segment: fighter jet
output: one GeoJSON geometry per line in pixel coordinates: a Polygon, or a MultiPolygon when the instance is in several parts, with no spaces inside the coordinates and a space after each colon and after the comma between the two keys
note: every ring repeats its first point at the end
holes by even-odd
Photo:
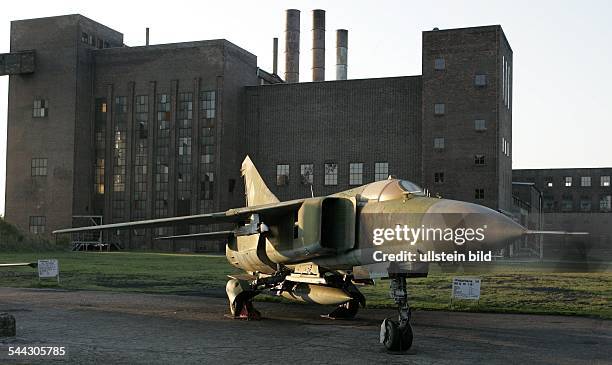
{"type": "Polygon", "coordinates": [[[226,289],[232,318],[260,319],[260,313],[254,308],[253,299],[258,294],[277,295],[294,301],[338,306],[326,317],[333,318],[353,318],[366,301],[357,287],[374,283],[375,279],[390,279],[390,297],[398,307],[398,318],[386,318],[381,325],[380,342],[390,351],[405,351],[411,347],[413,340],[407,282],[409,278],[427,276],[429,259],[423,260],[421,255],[442,254],[454,258],[469,251],[485,251],[495,250],[525,234],[532,233],[502,213],[476,204],[427,196],[418,186],[408,181],[393,178],[368,184],[327,196],[305,198],[281,202],[268,188],[248,155],[242,164],[241,172],[245,182],[246,206],[222,212],[56,230],[54,234],[90,231],[147,228],[180,225],[202,225],[223,223],[233,228],[225,231],[163,237],[172,238],[213,237],[226,239],[226,257],[230,264],[246,272],[240,275],[230,276],[226,289]]]}

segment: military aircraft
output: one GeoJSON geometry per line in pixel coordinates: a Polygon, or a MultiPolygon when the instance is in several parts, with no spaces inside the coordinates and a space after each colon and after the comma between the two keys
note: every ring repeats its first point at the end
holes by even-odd
{"type": "Polygon", "coordinates": [[[430,251],[455,254],[472,250],[494,250],[523,235],[532,233],[503,214],[483,206],[465,202],[429,197],[417,186],[409,181],[392,178],[368,184],[327,196],[306,198],[280,202],[268,188],[248,155],[242,165],[241,172],[245,182],[246,206],[222,212],[56,230],[54,234],[89,231],[146,228],[176,225],[200,225],[225,223],[234,225],[232,230],[164,237],[164,238],[221,237],[227,239],[226,256],[230,264],[245,271],[243,275],[230,276],[226,288],[231,316],[235,318],[259,319],[260,315],[253,305],[253,297],[262,293],[280,296],[294,301],[338,306],[326,316],[330,318],[354,318],[360,306],[365,306],[365,298],[357,288],[362,285],[373,284],[375,279],[390,279],[390,296],[398,307],[398,319],[385,318],[381,326],[380,341],[388,350],[401,351],[409,349],[413,340],[406,278],[427,276],[428,262],[420,260],[397,260],[398,255],[416,255],[430,251]],[[465,243],[444,239],[440,236],[430,240],[401,229],[401,225],[419,228],[424,232],[430,229],[464,233],[479,229],[486,230],[483,239],[465,243]],[[384,244],[374,243],[382,232],[385,236],[384,244]]]}

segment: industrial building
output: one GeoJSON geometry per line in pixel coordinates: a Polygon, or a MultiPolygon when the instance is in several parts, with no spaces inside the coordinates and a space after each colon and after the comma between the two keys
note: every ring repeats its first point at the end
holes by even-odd
{"type": "Polygon", "coordinates": [[[526,209],[534,212],[530,222],[532,226],[539,225],[543,230],[555,231],[588,232],[589,236],[567,236],[563,237],[547,236],[543,237],[543,246],[547,251],[541,255],[545,258],[558,258],[577,259],[595,262],[605,258],[612,259],[612,193],[611,179],[612,168],[566,168],[562,169],[513,169],[514,195],[526,209]]]}
{"type": "MultiPolygon", "coordinates": [[[[336,80],[325,81],[325,11],[312,11],[312,82],[299,82],[301,12],[292,8],[286,12],[285,49],[285,75],[278,76],[278,39],[274,39],[274,64],[271,71],[260,69],[255,55],[224,39],[156,45],[126,47],[121,33],[80,15],[69,15],[11,22],[11,53],[0,55],[0,74],[9,75],[6,220],[33,234],[47,234],[55,228],[102,222],[107,223],[218,211],[244,205],[243,187],[239,171],[244,156],[251,156],[269,186],[281,200],[327,194],[395,175],[422,185],[430,194],[482,204],[512,214],[514,210],[512,175],[512,51],[500,25],[455,29],[423,31],[422,75],[364,79],[348,79],[348,30],[336,30],[336,80]]],[[[130,248],[212,249],[204,242],[154,243],[153,236],[171,233],[166,229],[118,232],[121,245],[130,248]]]]}

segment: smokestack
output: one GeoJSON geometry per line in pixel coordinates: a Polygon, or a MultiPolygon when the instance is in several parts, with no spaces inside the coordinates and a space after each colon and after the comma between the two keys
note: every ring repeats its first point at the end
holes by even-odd
{"type": "Polygon", "coordinates": [[[276,75],[278,74],[278,38],[273,38],[273,74],[276,75]]]}
{"type": "Polygon", "coordinates": [[[147,27],[146,30],[146,46],[149,46],[149,27],[147,27]]]}
{"type": "Polygon", "coordinates": [[[285,81],[288,83],[295,83],[299,82],[299,60],[300,38],[300,11],[296,9],[288,9],[286,12],[286,31],[285,36],[286,40],[285,45],[285,81]]]}
{"type": "Polygon", "coordinates": [[[348,40],[348,31],[344,29],[338,29],[337,32],[336,55],[336,80],[347,80],[347,74],[348,40]]]}
{"type": "Polygon", "coordinates": [[[325,11],[323,10],[317,9],[312,11],[312,19],[313,23],[312,34],[313,41],[312,46],[312,81],[325,81],[325,11]]]}

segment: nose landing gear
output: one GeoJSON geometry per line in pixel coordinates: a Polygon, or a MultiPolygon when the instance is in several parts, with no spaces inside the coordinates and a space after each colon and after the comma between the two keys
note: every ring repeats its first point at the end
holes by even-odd
{"type": "Polygon", "coordinates": [[[410,323],[411,311],[408,302],[408,297],[406,285],[406,278],[403,274],[391,277],[390,290],[390,295],[394,300],[398,307],[399,317],[397,322],[389,318],[385,319],[381,324],[380,337],[380,342],[384,345],[387,350],[403,352],[409,350],[413,341],[413,332],[410,323]]]}

